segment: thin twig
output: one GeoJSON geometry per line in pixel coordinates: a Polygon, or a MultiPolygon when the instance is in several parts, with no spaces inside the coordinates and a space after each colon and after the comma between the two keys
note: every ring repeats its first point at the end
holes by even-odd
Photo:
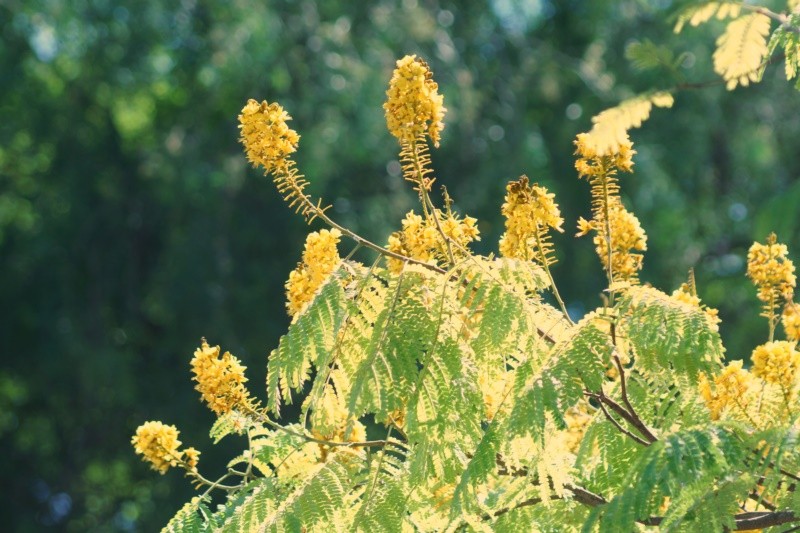
{"type": "Polygon", "coordinates": [[[318,444],[334,447],[382,447],[391,444],[398,444],[399,442],[383,440],[361,441],[353,441],[343,442],[320,439],[301,433],[289,429],[272,420],[262,412],[252,409],[247,409],[246,412],[255,417],[260,421],[278,430],[293,436],[318,444]]]}
{"type": "Polygon", "coordinates": [[[639,437],[635,435],[621,426],[617,420],[613,418],[606,408],[604,403],[600,400],[599,405],[601,410],[608,420],[621,432],[636,442],[640,444],[648,447],[650,443],[639,437]]]}
{"type": "Polygon", "coordinates": [[[638,416],[630,401],[627,393],[626,378],[623,366],[616,350],[617,341],[616,338],[616,324],[612,321],[610,324],[610,331],[614,348],[613,356],[620,378],[620,382],[622,398],[625,405],[632,418],[631,422],[642,434],[650,442],[656,442],[658,439],[638,416]]]}

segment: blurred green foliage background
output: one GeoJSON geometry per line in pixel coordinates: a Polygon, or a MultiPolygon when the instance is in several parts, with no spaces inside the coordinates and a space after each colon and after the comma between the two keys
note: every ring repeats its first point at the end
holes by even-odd
{"type": "MultiPolygon", "coordinates": [[[[0,0],[0,336],[4,352],[0,369],[0,514],[8,531],[154,531],[193,493],[177,471],[159,477],[134,456],[128,440],[138,424],[152,418],[179,425],[184,443],[203,449],[201,468],[215,478],[238,441],[212,447],[207,433],[214,416],[198,403],[187,364],[202,335],[236,354],[247,365],[252,391],[262,395],[267,355],[287,326],[282,283],[299,258],[307,227],[284,206],[270,182],[247,165],[237,140],[236,115],[249,97],[283,103],[302,137],[297,159],[314,190],[332,204],[335,219],[382,243],[416,199],[400,176],[396,143],[385,130],[381,105],[395,59],[412,52],[429,60],[449,109],[442,147],[432,153],[439,183],[446,185],[460,211],[479,218],[482,252],[494,251],[503,226],[499,211],[506,182],[524,173],[555,191],[569,228],[588,211],[588,188],[573,172],[572,141],[596,113],[637,92],[682,82],[713,80],[710,58],[718,25],[673,35],[668,17],[676,7],[670,0],[488,0],[484,2],[417,0],[363,2],[251,0],[212,1],[0,0]],[[624,57],[630,45],[650,39],[684,55],[678,69],[636,70],[624,57]]],[[[694,266],[701,297],[720,311],[729,358],[744,358],[767,335],[753,292],[743,275],[747,246],[773,229],[799,260],[800,100],[778,66],[768,69],[763,84],[729,93],[720,85],[679,93],[673,110],[658,110],[641,130],[635,130],[636,175],[622,178],[623,194],[650,236],[642,279],[671,292],[694,266]]],[[[570,229],[556,239],[559,261],[554,273],[571,312],[578,316],[600,304],[603,276],[589,240],[574,240],[570,229]]]]}

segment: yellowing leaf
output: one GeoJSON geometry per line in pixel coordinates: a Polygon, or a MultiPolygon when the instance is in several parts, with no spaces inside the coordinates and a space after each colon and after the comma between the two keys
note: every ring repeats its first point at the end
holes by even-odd
{"type": "Polygon", "coordinates": [[[754,13],[739,18],[729,23],[725,31],[717,41],[717,49],[714,54],[714,70],[727,82],[726,86],[728,90],[732,90],[738,85],[747,86],[751,81],[756,82],[760,80],[760,68],[765,57],[768,53],[767,36],[770,31],[770,19],[765,15],[754,13]]]}
{"type": "Polygon", "coordinates": [[[679,33],[687,22],[692,26],[697,26],[708,21],[716,15],[717,19],[721,20],[729,17],[732,18],[738,17],[741,9],[740,5],[730,2],[708,2],[700,5],[688,7],[679,16],[674,29],[675,33],[679,33]]]}
{"type": "Polygon", "coordinates": [[[641,126],[642,122],[649,117],[653,106],[665,108],[671,107],[673,103],[673,97],[671,93],[663,91],[639,96],[624,101],[617,106],[606,110],[592,118],[593,126],[586,136],[585,141],[599,156],[614,153],[619,149],[620,144],[628,142],[628,130],[641,126]]]}

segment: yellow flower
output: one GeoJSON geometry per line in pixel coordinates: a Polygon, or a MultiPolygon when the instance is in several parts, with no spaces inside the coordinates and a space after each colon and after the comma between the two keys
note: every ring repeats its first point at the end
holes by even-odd
{"type": "Polygon", "coordinates": [[[336,269],[341,260],[338,254],[337,246],[342,235],[340,231],[336,228],[329,230],[325,229],[310,233],[306,238],[302,260],[294,271],[292,271],[286,284],[287,300],[287,308],[290,316],[295,317],[312,301],[317,291],[336,269]]]}
{"type": "Polygon", "coordinates": [[[748,261],[747,276],[751,279],[758,289],[758,298],[773,310],[779,299],[791,301],[796,284],[795,269],[792,261],[788,257],[788,250],[786,245],[777,243],[777,236],[773,232],[768,238],[766,244],[755,242],[748,251],[748,261]]]}
{"type": "Polygon", "coordinates": [[[705,375],[701,375],[699,386],[699,391],[710,411],[712,420],[718,420],[725,409],[732,406],[745,409],[748,401],[746,394],[753,383],[753,377],[748,371],[743,369],[743,361],[736,360],[730,362],[719,375],[714,378],[714,386],[713,391],[710,383],[705,375]]]}
{"type": "Polygon", "coordinates": [[[260,103],[251,98],[239,114],[240,141],[244,144],[248,160],[255,166],[259,165],[263,166],[266,172],[285,171],[289,165],[288,155],[296,150],[299,140],[299,135],[287,125],[287,121],[292,119],[278,103],[268,104],[265,100],[260,103]]]}
{"type": "Polygon", "coordinates": [[[175,426],[169,426],[157,421],[149,421],[139,426],[131,441],[137,455],[142,455],[143,460],[150,463],[151,468],[163,474],[172,466],[176,466],[180,460],[182,454],[178,449],[181,443],[178,439],[179,432],[175,426]]]}
{"type": "Polygon", "coordinates": [[[800,305],[793,302],[788,302],[785,307],[782,316],[782,322],[784,330],[788,340],[795,342],[800,341],[800,305]]]}
{"type": "Polygon", "coordinates": [[[391,79],[384,107],[388,130],[402,143],[412,143],[427,132],[435,147],[439,145],[441,131],[444,127],[443,120],[446,110],[443,106],[443,97],[438,94],[438,85],[433,81],[431,71],[425,61],[413,55],[398,60],[391,79]]]}
{"type": "Polygon", "coordinates": [[[593,418],[593,414],[589,411],[589,407],[584,401],[570,408],[565,413],[565,420],[567,427],[563,436],[565,446],[573,453],[577,453],[586,431],[593,418]]]}
{"type": "MultiPolygon", "coordinates": [[[[391,251],[410,258],[426,262],[434,261],[437,257],[446,255],[447,245],[442,238],[435,221],[432,217],[426,219],[410,210],[402,221],[402,230],[394,233],[388,239],[387,249],[391,251]]],[[[461,219],[455,213],[436,210],[443,233],[456,245],[452,252],[458,256],[464,255],[462,251],[470,242],[480,240],[479,231],[476,225],[476,219],[468,216],[461,219]]],[[[390,258],[388,264],[390,271],[398,274],[403,268],[403,260],[390,258]]]]}
{"type": "Polygon", "coordinates": [[[632,157],[636,153],[631,142],[627,141],[620,144],[617,152],[609,155],[598,155],[593,144],[589,142],[590,136],[585,133],[581,133],[576,136],[575,144],[576,148],[575,155],[579,156],[575,166],[581,177],[588,177],[606,174],[611,168],[615,167],[619,170],[628,173],[632,172],[633,162],[632,157]]]}
{"type": "Polygon", "coordinates": [[[197,466],[201,452],[192,447],[187,448],[183,451],[185,458],[184,456],[184,460],[190,470],[196,471],[197,466]]]}
{"type": "Polygon", "coordinates": [[[500,254],[505,257],[532,260],[549,265],[556,261],[551,257],[552,249],[548,234],[549,227],[561,233],[563,221],[558,206],[554,200],[555,195],[537,184],[529,185],[527,176],[521,176],[519,180],[509,183],[506,188],[505,202],[500,210],[506,219],[505,225],[506,231],[502,236],[500,242],[500,254]]]}
{"type": "MultiPolygon", "coordinates": [[[[609,198],[608,216],[611,233],[611,270],[615,281],[635,281],[643,263],[643,255],[638,252],[647,250],[647,237],[636,216],[625,209],[618,197],[613,196],[609,198]]],[[[582,218],[578,222],[578,231],[577,236],[585,235],[592,230],[596,231],[593,240],[597,254],[602,264],[607,265],[609,253],[607,240],[605,236],[607,229],[604,219],[605,215],[601,213],[599,218],[588,221],[582,218]]]]}
{"type": "Polygon", "coordinates": [[[220,346],[210,347],[203,338],[201,347],[197,349],[191,362],[192,369],[194,376],[193,380],[198,382],[195,389],[201,393],[201,397],[218,416],[229,412],[237,406],[243,406],[249,404],[249,395],[244,385],[247,379],[244,375],[246,368],[240,364],[239,360],[227,351],[219,358],[220,346]]]}
{"type": "Polygon", "coordinates": [[[690,306],[698,308],[704,311],[710,327],[714,331],[719,331],[719,324],[721,321],[718,315],[718,309],[710,308],[702,304],[701,300],[693,290],[693,288],[687,283],[683,283],[680,287],[673,292],[671,296],[675,300],[690,306]]]}
{"type": "Polygon", "coordinates": [[[767,382],[777,384],[786,389],[790,389],[794,384],[800,364],[800,354],[795,349],[792,343],[785,341],[776,341],[766,343],[755,348],[751,357],[753,362],[753,375],[763,378],[767,382]]]}

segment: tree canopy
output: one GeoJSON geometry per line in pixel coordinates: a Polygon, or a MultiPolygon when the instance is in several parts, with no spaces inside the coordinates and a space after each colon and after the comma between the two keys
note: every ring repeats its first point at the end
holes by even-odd
{"type": "MultiPolygon", "coordinates": [[[[796,93],[779,65],[768,66],[762,83],[730,95],[713,75],[715,39],[727,28],[723,20],[675,33],[667,19],[679,7],[630,1],[531,3],[498,0],[483,5],[433,1],[375,2],[366,7],[347,2],[183,3],[38,2],[0,4],[2,30],[0,102],[0,294],[6,303],[0,334],[11,348],[0,369],[0,464],[7,496],[0,505],[14,529],[149,530],[161,525],[191,492],[179,476],[153,477],[130,455],[128,435],[145,418],[212,420],[198,405],[184,371],[200,336],[219,339],[251,369],[251,381],[264,383],[266,355],[290,323],[284,309],[283,282],[301,256],[303,221],[291,217],[273,188],[247,167],[238,144],[235,116],[248,97],[281,102],[291,113],[304,139],[297,158],[313,192],[330,199],[338,220],[372,240],[383,243],[416,199],[404,186],[395,140],[384,131],[381,103],[395,59],[409,52],[427,58],[451,113],[435,159],[438,181],[450,189],[456,208],[475,217],[483,239],[475,249],[487,253],[504,230],[499,208],[507,181],[525,173],[557,194],[566,221],[588,216],[588,191],[576,178],[568,147],[577,133],[590,129],[590,117],[646,90],[680,87],[673,110],[652,118],[632,135],[637,147],[637,174],[623,193],[648,231],[650,252],[640,279],[661,287],[678,287],[692,266],[703,302],[720,310],[722,336],[731,359],[742,359],[766,331],[750,305],[754,291],[743,277],[748,246],[774,230],[791,249],[800,249],[797,230],[799,112],[796,93]]],[[[571,242],[571,221],[564,236],[553,236],[564,303],[574,318],[595,307],[605,282],[591,246],[571,242]]],[[[182,428],[185,441],[208,442],[204,423],[182,428]]],[[[229,448],[222,441],[203,460],[222,469],[229,448]]]]}

